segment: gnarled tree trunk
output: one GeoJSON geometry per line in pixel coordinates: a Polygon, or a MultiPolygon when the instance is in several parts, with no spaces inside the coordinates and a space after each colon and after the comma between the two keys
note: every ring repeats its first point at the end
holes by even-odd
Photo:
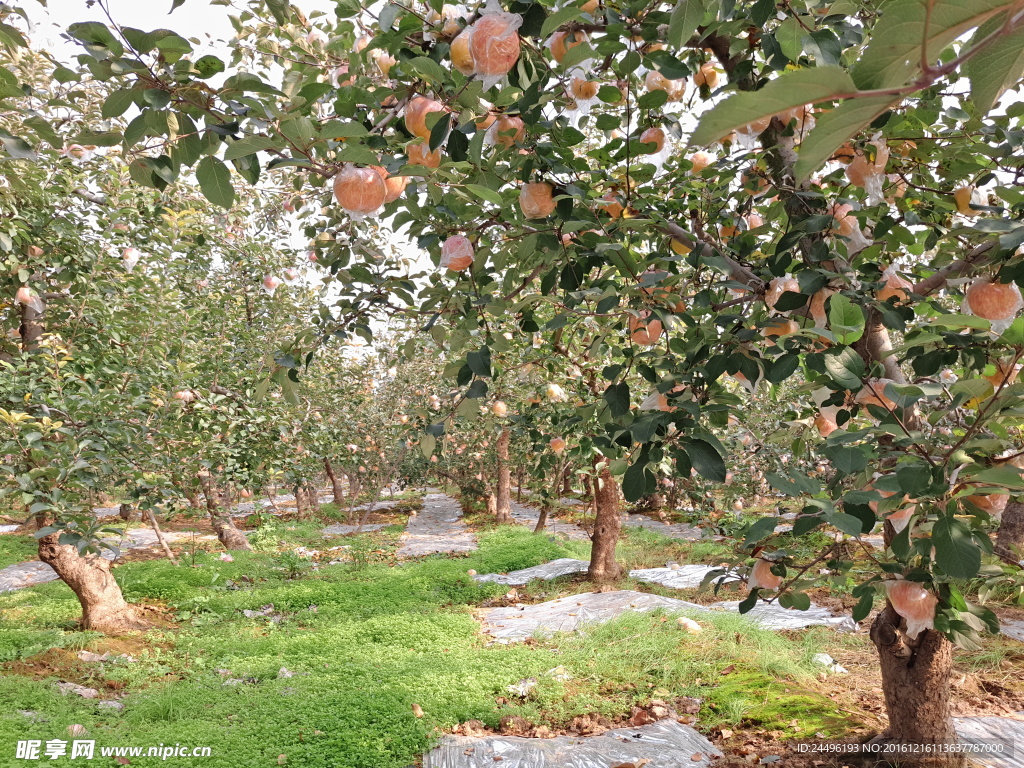
{"type": "Polygon", "coordinates": [[[497,463],[497,485],[495,503],[495,518],[500,524],[512,521],[510,504],[511,486],[511,475],[509,465],[509,448],[510,434],[508,428],[502,430],[496,443],[497,463]]]}
{"type": "Polygon", "coordinates": [[[118,634],[133,630],[145,629],[149,626],[136,608],[125,601],[121,590],[111,572],[111,562],[95,553],[81,555],[75,546],[59,544],[60,532],[54,532],[40,539],[38,549],[40,560],[52,567],[62,581],[70,587],[77,597],[83,609],[82,628],[110,634],[118,634]]]}
{"type": "Polygon", "coordinates": [[[218,492],[209,475],[205,475],[200,477],[206,501],[207,509],[211,518],[211,524],[223,546],[229,550],[251,550],[252,548],[244,534],[238,530],[230,516],[223,513],[218,502],[218,492]]]}
{"type": "Polygon", "coordinates": [[[620,533],[622,522],[619,507],[619,501],[617,484],[610,471],[606,459],[595,459],[595,468],[600,467],[594,481],[595,521],[592,539],[592,551],[588,575],[591,581],[602,583],[613,581],[619,577],[621,569],[615,559],[616,548],[620,533]]]}
{"type": "Polygon", "coordinates": [[[1002,514],[995,545],[996,552],[1000,555],[1016,561],[1024,559],[1024,503],[1016,501],[1010,501],[1006,506],[1002,514]]]}
{"type": "Polygon", "coordinates": [[[344,501],[344,495],[342,483],[336,474],[328,458],[324,458],[323,462],[326,474],[331,484],[333,499],[333,503],[340,508],[344,501]]]}
{"type": "Polygon", "coordinates": [[[121,520],[127,521],[132,519],[136,510],[132,506],[131,504],[121,503],[119,506],[119,516],[121,520]]]}
{"type": "MultiPolygon", "coordinates": [[[[889,721],[888,729],[870,742],[875,748],[884,749],[886,745],[921,745],[952,744],[957,742],[950,711],[950,681],[953,659],[951,643],[937,630],[924,630],[912,641],[905,634],[903,620],[887,601],[886,607],[876,618],[871,628],[870,636],[879,653],[883,692],[889,721]]],[[[903,768],[959,768],[965,765],[964,756],[955,754],[910,752],[894,750],[890,753],[880,752],[871,755],[873,764],[899,766],[903,768]]]]}

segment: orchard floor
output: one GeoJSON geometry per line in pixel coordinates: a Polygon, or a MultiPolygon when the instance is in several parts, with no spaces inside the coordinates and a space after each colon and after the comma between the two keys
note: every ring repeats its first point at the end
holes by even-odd
{"type": "MultiPolygon", "coordinates": [[[[759,629],[740,616],[725,614],[701,617],[702,633],[686,634],[664,614],[631,614],[586,631],[510,645],[488,645],[478,619],[484,608],[538,602],[594,589],[581,575],[514,588],[474,581],[467,572],[503,573],[566,557],[587,559],[588,542],[532,533],[525,526],[476,527],[479,550],[399,562],[396,556],[408,512],[388,510],[369,521],[387,526],[371,533],[324,539],[322,527],[341,520],[327,507],[323,521],[271,520],[250,536],[259,550],[222,561],[216,541],[175,542],[178,568],[154,553],[134,552],[113,570],[129,600],[146,605],[155,625],[148,633],[115,639],[75,630],[80,606],[64,583],[54,582],[0,595],[0,765],[33,765],[13,757],[18,740],[70,739],[68,727],[79,724],[99,746],[189,745],[211,747],[209,758],[131,758],[129,764],[251,768],[280,765],[343,768],[401,768],[418,764],[424,751],[442,734],[500,732],[515,735],[593,734],[614,726],[645,723],[667,708],[711,739],[726,755],[714,765],[814,765],[793,747],[799,740],[861,739],[884,726],[876,662],[865,631],[847,635],[822,627],[786,634],[759,629]],[[96,690],[96,699],[60,693],[58,681],[96,690]],[[812,659],[819,652],[831,655],[850,674],[833,673],[812,659]],[[294,555],[296,546],[318,551],[316,564],[294,555]],[[110,655],[104,662],[80,651],[110,655]]],[[[957,651],[956,713],[1005,715],[1024,709],[1024,643],[992,637],[979,652],[957,651]]],[[[664,565],[667,561],[716,564],[729,556],[724,544],[670,539],[647,529],[627,529],[618,558],[629,569],[664,565]]],[[[617,586],[700,602],[733,597],[651,586],[626,578],[617,586]]],[[[18,556],[29,549],[7,535],[2,544],[18,556]]],[[[117,764],[97,753],[96,765],[117,764]]]]}

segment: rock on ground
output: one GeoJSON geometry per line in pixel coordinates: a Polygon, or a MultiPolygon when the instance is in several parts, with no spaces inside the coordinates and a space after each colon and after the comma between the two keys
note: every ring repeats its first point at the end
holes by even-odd
{"type": "Polygon", "coordinates": [[[455,500],[445,494],[437,493],[424,496],[422,509],[416,516],[410,517],[406,532],[402,538],[402,543],[397,553],[398,558],[407,558],[440,553],[467,552],[477,549],[476,537],[468,529],[463,521],[461,508],[455,500]]]}
{"type": "Polygon", "coordinates": [[[483,737],[445,736],[439,745],[424,756],[423,768],[493,768],[498,765],[513,768],[538,768],[542,766],[573,768],[605,768],[622,765],[648,765],[652,768],[698,768],[711,765],[711,757],[721,754],[708,740],[695,730],[670,719],[635,728],[614,729],[595,736],[579,737],[563,736],[542,739],[495,735],[483,737]]]}

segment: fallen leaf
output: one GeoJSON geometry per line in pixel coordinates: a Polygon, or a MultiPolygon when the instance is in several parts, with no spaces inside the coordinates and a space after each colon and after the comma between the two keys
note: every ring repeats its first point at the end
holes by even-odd
{"type": "Polygon", "coordinates": [[[424,712],[419,704],[413,703],[412,708],[413,713],[417,718],[421,718],[424,716],[424,712]]]}
{"type": "Polygon", "coordinates": [[[695,753],[691,756],[691,761],[696,762],[698,762],[704,759],[704,757],[702,753],[699,752],[695,753]]]}
{"type": "Polygon", "coordinates": [[[279,765],[283,765],[287,763],[287,755],[285,754],[280,754],[277,759],[277,764],[279,765]]]}
{"type": "Polygon", "coordinates": [[[719,674],[722,675],[727,675],[731,673],[735,670],[735,664],[730,664],[721,670],[719,674]]]}

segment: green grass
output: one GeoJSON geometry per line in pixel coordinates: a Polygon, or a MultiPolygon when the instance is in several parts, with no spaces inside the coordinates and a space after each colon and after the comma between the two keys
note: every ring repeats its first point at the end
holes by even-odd
{"type": "MultiPolygon", "coordinates": [[[[814,731],[833,732],[834,704],[804,688],[813,673],[808,660],[817,646],[751,627],[737,616],[696,617],[705,628],[699,636],[683,633],[672,619],[655,614],[626,615],[611,623],[532,644],[487,647],[472,612],[480,602],[504,593],[507,587],[476,584],[465,572],[506,572],[565,556],[586,557],[586,543],[565,543],[506,526],[480,535],[480,550],[466,557],[429,559],[397,566],[384,563],[336,565],[289,580],[274,552],[238,553],[230,564],[205,553],[196,556],[197,567],[176,567],[163,560],[129,563],[114,570],[129,600],[165,603],[179,621],[174,630],[153,630],[137,663],[94,666],[85,680],[80,664],[65,677],[110,691],[126,690],[123,713],[97,709],[95,702],[57,694],[52,680],[10,674],[0,678],[0,754],[11,754],[16,740],[64,738],[71,723],[83,724],[99,745],[194,744],[214,748],[202,765],[241,768],[276,765],[279,754],[287,755],[287,764],[315,768],[403,768],[415,762],[437,733],[472,718],[496,727],[504,715],[519,715],[535,723],[563,725],[579,714],[619,718],[652,698],[702,697],[701,725],[754,723],[803,734],[787,725],[795,717],[814,731]],[[539,681],[527,699],[515,698],[506,688],[529,676],[539,681]],[[280,621],[242,615],[272,603],[280,621]],[[563,682],[546,673],[557,665],[567,668],[571,678],[563,682]],[[18,710],[31,710],[44,719],[31,724],[18,710]],[[425,718],[414,717],[412,704],[423,707],[425,718]],[[278,677],[283,666],[295,676],[278,677]]],[[[105,640],[73,629],[79,606],[65,585],[54,583],[0,596],[0,659],[28,659],[48,647],[104,649],[105,640]]],[[[649,534],[631,531],[626,538],[624,561],[652,546],[658,556],[700,545],[648,540],[649,534]]],[[[545,598],[589,588],[567,581],[531,585],[529,592],[545,598]]],[[[311,526],[288,524],[281,533],[286,546],[315,534],[311,526]]],[[[157,765],[159,759],[132,758],[132,765],[157,765]]],[[[387,532],[367,542],[389,545],[387,532]]],[[[352,543],[338,536],[326,545],[352,543]]]]}
{"type": "Polygon", "coordinates": [[[30,534],[22,534],[9,533],[0,535],[0,568],[4,568],[10,565],[27,561],[38,559],[38,541],[30,534]]]}

